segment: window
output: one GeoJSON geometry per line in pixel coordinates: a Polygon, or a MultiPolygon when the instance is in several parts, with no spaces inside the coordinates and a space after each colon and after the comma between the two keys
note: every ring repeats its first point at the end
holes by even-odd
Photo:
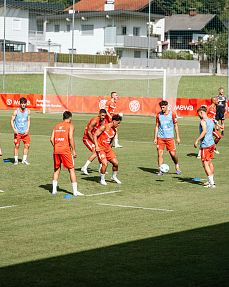
{"type": "Polygon", "coordinates": [[[21,29],[21,20],[19,19],[13,19],[13,30],[16,31],[20,31],[21,29]]]}
{"type": "Polygon", "coordinates": [[[72,25],[68,24],[66,26],[66,31],[69,32],[71,31],[71,26],[72,25]]]}
{"type": "Polygon", "coordinates": [[[116,53],[119,58],[122,58],[123,54],[123,50],[119,49],[118,50],[117,48],[116,53]]]}
{"type": "Polygon", "coordinates": [[[177,36],[177,43],[179,44],[183,43],[183,37],[181,36],[177,36]]]}
{"type": "Polygon", "coordinates": [[[133,27],[133,35],[136,36],[140,36],[140,27],[133,27]]]}
{"type": "Polygon", "coordinates": [[[55,24],[54,27],[54,32],[59,32],[60,30],[60,25],[59,24],[55,24]]]}
{"type": "Polygon", "coordinates": [[[82,25],[81,26],[81,35],[93,35],[94,33],[94,25],[86,24],[82,25]]]}
{"type": "Polygon", "coordinates": [[[127,27],[126,26],[122,26],[121,29],[121,35],[126,35],[127,33],[127,27]]]}
{"type": "Polygon", "coordinates": [[[141,58],[141,51],[137,50],[135,50],[134,53],[134,58],[141,58]]]}

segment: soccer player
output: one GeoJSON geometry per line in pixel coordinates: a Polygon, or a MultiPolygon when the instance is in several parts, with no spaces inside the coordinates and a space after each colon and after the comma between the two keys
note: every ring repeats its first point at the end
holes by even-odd
{"type": "Polygon", "coordinates": [[[202,164],[206,174],[208,177],[208,181],[205,185],[205,187],[210,188],[215,188],[214,175],[214,167],[212,161],[214,154],[215,145],[213,135],[214,123],[211,118],[210,120],[207,116],[207,111],[206,107],[202,106],[197,110],[198,115],[200,119],[200,123],[199,130],[200,128],[200,133],[199,137],[195,140],[194,145],[196,149],[198,145],[199,140],[200,141],[201,155],[202,164]]]}
{"type": "Polygon", "coordinates": [[[53,185],[52,193],[53,195],[57,194],[57,188],[59,175],[61,167],[61,164],[68,169],[70,175],[70,179],[72,184],[73,194],[75,196],[80,195],[84,195],[78,191],[77,186],[77,180],[74,168],[74,162],[73,158],[76,158],[76,154],[74,136],[74,127],[72,123],[71,124],[72,118],[72,113],[69,111],[65,111],[63,114],[63,121],[59,123],[54,127],[50,140],[54,148],[53,156],[54,162],[53,185]]]}
{"type": "MultiPolygon", "coordinates": [[[[213,135],[215,144],[215,148],[214,152],[217,154],[219,154],[219,152],[216,148],[216,146],[222,137],[218,129],[223,129],[223,127],[219,125],[215,118],[216,116],[216,109],[218,102],[218,101],[217,97],[212,97],[211,100],[211,105],[207,107],[206,106],[207,112],[207,117],[213,121],[215,126],[213,131],[213,135]]],[[[200,148],[198,154],[197,158],[201,159],[201,150],[200,148]]]]}
{"type": "MultiPolygon", "coordinates": [[[[112,121],[112,117],[115,113],[116,108],[117,106],[118,96],[117,92],[113,92],[115,91],[111,92],[111,99],[106,102],[106,104],[105,108],[107,112],[107,116],[106,118],[108,122],[110,122],[112,121]]],[[[114,147],[117,148],[122,148],[122,147],[119,143],[118,137],[118,133],[116,131],[116,135],[114,139],[114,147]]]]}
{"type": "Polygon", "coordinates": [[[101,126],[105,124],[105,118],[107,114],[106,110],[104,109],[100,109],[99,114],[95,117],[92,118],[87,125],[84,131],[83,140],[83,142],[88,149],[92,152],[91,156],[90,156],[84,165],[81,169],[82,172],[86,175],[88,175],[87,167],[88,169],[88,167],[91,163],[97,156],[95,149],[95,146],[93,136],[96,130],[101,126]]]}
{"type": "Polygon", "coordinates": [[[224,135],[224,126],[225,116],[227,112],[228,106],[228,102],[227,104],[228,99],[227,98],[224,94],[224,88],[222,87],[220,87],[218,91],[219,92],[217,97],[218,103],[216,109],[216,117],[215,117],[218,122],[219,120],[221,124],[223,129],[222,128],[221,134],[224,135]]]}
{"type": "Polygon", "coordinates": [[[21,140],[24,144],[24,146],[22,164],[29,165],[27,158],[30,145],[30,137],[29,133],[30,125],[30,110],[26,108],[27,104],[27,99],[23,97],[19,99],[20,105],[20,107],[16,110],[14,111],[12,116],[11,119],[11,126],[14,132],[14,142],[15,146],[14,151],[14,165],[18,165],[18,157],[20,144],[21,140]]]}
{"type": "Polygon", "coordinates": [[[180,144],[180,139],[178,126],[177,121],[177,117],[175,113],[169,110],[168,102],[163,100],[159,103],[161,110],[162,111],[158,113],[156,117],[156,122],[154,134],[154,142],[157,146],[158,160],[158,164],[159,170],[157,174],[159,175],[159,176],[164,174],[160,171],[160,167],[163,163],[163,156],[164,148],[166,147],[175,165],[176,172],[178,175],[182,173],[181,172],[179,167],[178,158],[176,152],[175,142],[174,137],[174,128],[176,133],[176,138],[177,144],[180,144]]]}
{"type": "Polygon", "coordinates": [[[117,114],[112,116],[112,121],[109,123],[105,125],[100,127],[95,133],[93,137],[94,138],[95,148],[98,158],[99,161],[102,165],[100,172],[100,183],[103,185],[107,185],[107,182],[105,180],[105,176],[108,163],[108,160],[113,166],[112,171],[113,169],[113,171],[111,179],[117,183],[121,185],[121,181],[117,178],[118,168],[118,161],[116,156],[112,149],[111,145],[114,138],[116,134],[118,126],[119,126],[122,119],[122,117],[121,116],[117,114]]]}

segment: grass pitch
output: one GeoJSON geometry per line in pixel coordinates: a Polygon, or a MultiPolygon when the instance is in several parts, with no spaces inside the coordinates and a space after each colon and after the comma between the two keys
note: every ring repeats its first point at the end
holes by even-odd
{"type": "MultiPolygon", "coordinates": [[[[193,147],[193,143],[198,133],[198,118],[182,118],[179,122],[182,143],[178,148],[182,173],[181,177],[175,174],[173,165],[166,152],[165,161],[170,167],[170,172],[162,177],[156,176],[156,150],[152,143],[152,137],[155,120],[149,117],[124,117],[120,127],[120,142],[125,148],[116,150],[120,165],[119,177],[123,185],[118,185],[109,181],[111,170],[109,166],[107,178],[108,185],[104,187],[98,183],[97,160],[92,164],[89,176],[81,175],[80,168],[90,154],[81,141],[83,130],[91,115],[74,115],[75,135],[78,155],[76,163],[79,190],[87,195],[102,194],[65,199],[64,195],[72,192],[67,172],[62,170],[59,183],[60,189],[56,197],[50,194],[52,175],[52,150],[49,137],[54,124],[61,120],[61,115],[43,115],[32,111],[31,130],[31,148],[29,156],[30,166],[14,165],[10,162],[5,163],[1,160],[0,208],[1,228],[0,248],[1,252],[0,269],[0,286],[150,286],[228,286],[229,274],[229,218],[228,207],[229,201],[227,179],[228,174],[229,138],[227,130],[218,148],[221,153],[214,159],[215,171],[216,189],[205,189],[200,182],[194,182],[192,178],[205,178],[201,163],[195,156],[197,151],[193,147]]],[[[0,117],[1,129],[1,144],[4,154],[2,159],[13,159],[13,136],[10,126],[10,112],[2,112],[0,117]]]]}

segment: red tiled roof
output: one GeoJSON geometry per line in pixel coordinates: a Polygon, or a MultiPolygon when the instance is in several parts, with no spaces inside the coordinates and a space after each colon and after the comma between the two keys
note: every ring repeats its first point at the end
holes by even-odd
{"type": "MultiPolygon", "coordinates": [[[[148,5],[149,1],[150,0],[115,0],[115,10],[125,10],[136,11],[148,5]]],[[[82,0],[75,4],[75,10],[78,11],[104,11],[104,5],[106,1],[104,0],[82,0]]]]}

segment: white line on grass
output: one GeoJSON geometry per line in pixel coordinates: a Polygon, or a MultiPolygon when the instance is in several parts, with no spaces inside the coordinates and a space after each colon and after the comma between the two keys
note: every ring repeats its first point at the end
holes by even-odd
{"type": "Polygon", "coordinates": [[[111,191],[107,192],[97,193],[85,195],[83,195],[88,197],[91,196],[96,196],[110,194],[121,192],[121,190],[116,190],[118,191],[111,191]]]}
{"type": "Polygon", "coordinates": [[[0,206],[0,209],[3,209],[16,207],[16,205],[13,205],[9,206],[0,206]]]}
{"type": "Polygon", "coordinates": [[[0,193],[4,193],[6,191],[0,190],[0,193]]]}
{"type": "Polygon", "coordinates": [[[159,211],[169,212],[173,212],[174,210],[167,209],[155,208],[149,208],[136,206],[122,205],[109,204],[101,203],[97,203],[97,205],[108,206],[116,207],[125,208],[140,209],[146,210],[159,211]]]}

